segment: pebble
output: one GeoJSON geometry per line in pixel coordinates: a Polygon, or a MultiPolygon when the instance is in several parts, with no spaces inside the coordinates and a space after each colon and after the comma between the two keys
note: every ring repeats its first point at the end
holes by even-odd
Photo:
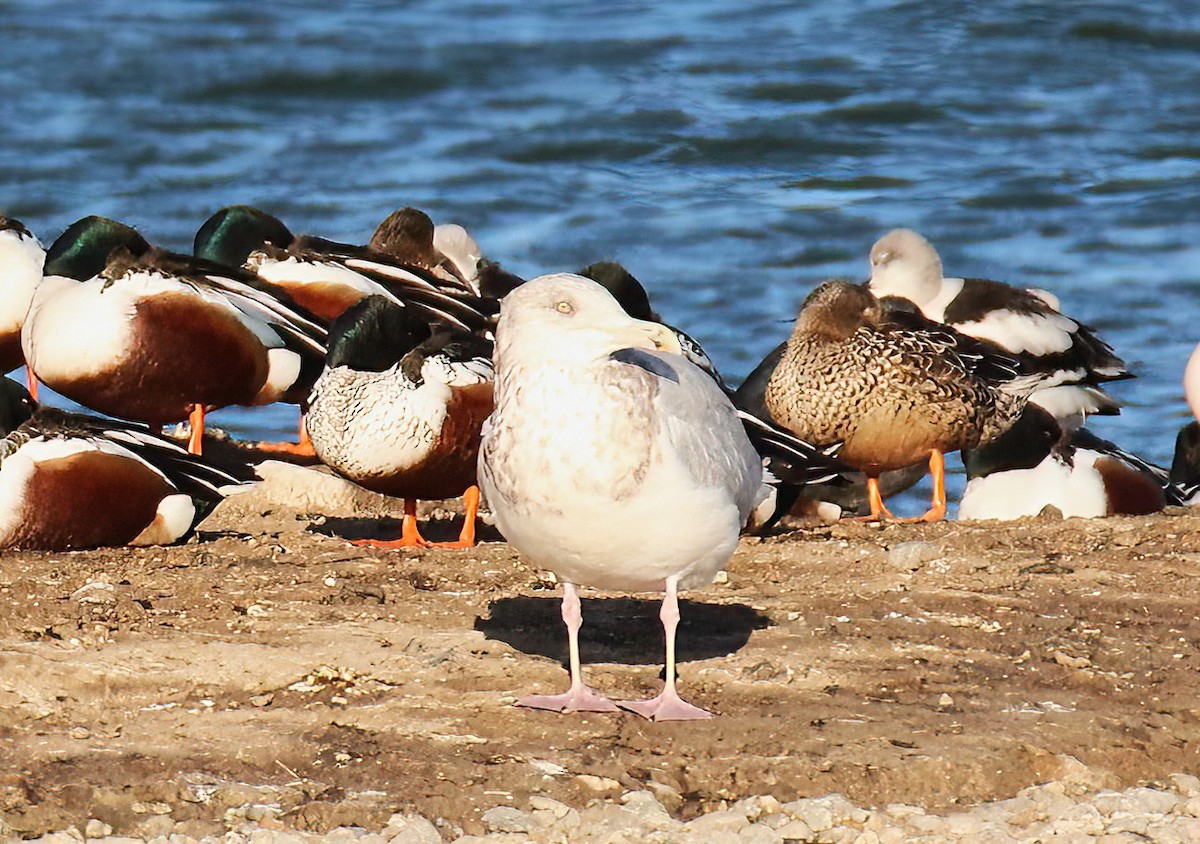
{"type": "MultiPolygon", "coordinates": [[[[781,844],[796,842],[824,844],[903,844],[910,841],[1053,842],[1062,844],[1200,841],[1200,777],[1180,773],[1167,778],[1173,788],[1132,787],[1124,790],[1079,790],[1081,772],[1068,765],[1061,780],[1026,788],[1015,797],[942,815],[929,813],[919,806],[893,803],[876,810],[859,807],[838,793],[783,802],[770,795],[748,797],[684,823],[676,818],[652,789],[627,791],[618,800],[598,793],[588,805],[578,808],[542,795],[530,796],[527,809],[504,805],[490,808],[481,815],[487,834],[457,837],[454,844],[500,844],[504,842],[650,844],[781,844]]],[[[183,844],[440,844],[444,839],[432,820],[415,813],[394,813],[381,831],[343,826],[323,834],[282,828],[274,813],[251,813],[249,803],[229,806],[238,822],[225,834],[195,837],[171,817],[168,803],[142,803],[141,838],[113,836],[112,826],[101,818],[89,818],[82,831],[74,827],[32,839],[37,844],[183,844]],[[258,826],[252,814],[271,826],[258,826]]],[[[620,789],[617,781],[608,779],[597,792],[620,789]]]]}
{"type": "Polygon", "coordinates": [[[926,563],[939,557],[941,552],[934,544],[925,541],[915,540],[893,544],[887,550],[887,561],[889,566],[900,571],[915,571],[919,569],[926,563]]]}

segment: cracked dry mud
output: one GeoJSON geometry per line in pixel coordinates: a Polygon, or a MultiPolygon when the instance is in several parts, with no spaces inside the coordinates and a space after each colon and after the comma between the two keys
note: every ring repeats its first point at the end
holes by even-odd
{"type": "MultiPolygon", "coordinates": [[[[631,789],[650,789],[676,816],[688,818],[743,796],[769,794],[783,801],[839,791],[860,806],[904,802],[935,809],[1012,796],[1023,787],[1060,776],[1061,753],[1076,757],[1095,773],[1095,788],[1164,782],[1169,773],[1200,771],[1200,516],[1185,511],[1140,518],[910,526],[809,526],[742,542],[723,583],[686,594],[679,635],[683,695],[720,714],[712,722],[653,724],[630,714],[557,715],[514,708],[514,695],[564,687],[565,635],[558,616],[558,592],[491,531],[477,550],[385,551],[352,547],[342,537],[395,530],[399,523],[367,519],[388,504],[345,496],[342,512],[316,519],[311,500],[270,488],[224,502],[194,541],[180,547],[60,553],[4,552],[0,564],[0,829],[25,838],[100,818],[118,834],[138,834],[149,818],[166,815],[195,838],[223,832],[230,809],[271,802],[290,828],[382,827],[397,810],[440,819],[444,834],[482,831],[481,813],[500,804],[526,809],[533,794],[576,805],[631,789]]],[[[617,697],[649,696],[658,689],[662,648],[657,596],[587,594],[581,643],[590,683],[617,697]]],[[[433,539],[456,535],[459,517],[436,509],[433,539]]]]}

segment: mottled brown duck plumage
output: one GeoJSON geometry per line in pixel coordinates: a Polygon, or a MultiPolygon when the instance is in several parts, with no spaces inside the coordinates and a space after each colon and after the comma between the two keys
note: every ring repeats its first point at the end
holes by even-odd
{"type": "Polygon", "coordinates": [[[947,452],[974,447],[1002,434],[1018,417],[1038,379],[1020,376],[1013,358],[915,314],[881,304],[866,288],[834,280],[818,287],[805,301],[783,355],[767,387],[766,404],[775,421],[798,436],[818,444],[843,443],[838,457],[875,479],[882,471],[903,467],[947,452]]]}

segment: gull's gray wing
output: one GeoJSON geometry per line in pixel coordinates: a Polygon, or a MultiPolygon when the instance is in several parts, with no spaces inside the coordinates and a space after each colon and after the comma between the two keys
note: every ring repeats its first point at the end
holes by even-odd
{"type": "Polygon", "coordinates": [[[660,440],[651,444],[651,449],[674,453],[697,485],[725,490],[731,497],[744,520],[762,498],[762,461],[747,438],[733,405],[710,376],[679,355],[630,348],[618,350],[610,355],[605,377],[623,395],[643,400],[631,402],[630,424],[649,432],[657,432],[660,440]]]}

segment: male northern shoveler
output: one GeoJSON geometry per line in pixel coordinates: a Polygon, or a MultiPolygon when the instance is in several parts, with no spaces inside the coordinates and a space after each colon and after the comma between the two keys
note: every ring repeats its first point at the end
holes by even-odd
{"type": "Polygon", "coordinates": [[[475,335],[444,327],[432,331],[426,318],[384,296],[371,295],[350,308],[332,325],[326,369],[315,384],[308,402],[308,428],[318,457],[341,475],[373,491],[404,498],[405,512],[401,538],[391,541],[370,540],[365,543],[389,548],[431,544],[420,535],[416,523],[416,499],[442,499],[464,495],[466,514],[460,540],[448,546],[473,547],[479,492],[475,478],[481,426],[493,407],[491,343],[475,335]]]}
{"type": "Polygon", "coordinates": [[[1169,478],[1172,485],[1179,490],[1184,504],[1193,505],[1200,503],[1200,422],[1194,420],[1181,427],[1177,435],[1169,478]]]}
{"type": "Polygon", "coordinates": [[[441,254],[432,247],[434,226],[427,216],[413,208],[394,212],[376,231],[368,246],[356,246],[309,235],[294,236],[280,220],[251,206],[237,205],[219,209],[199,228],[192,248],[196,256],[254,273],[264,281],[286,291],[297,303],[330,322],[352,305],[369,295],[380,295],[425,314],[432,321],[450,323],[470,332],[481,329],[495,313],[495,304],[479,297],[471,285],[444,270],[441,254]]]}
{"type": "MultiPolygon", "coordinates": [[[[682,354],[713,379],[733,402],[748,438],[768,464],[767,479],[777,494],[767,510],[757,515],[751,526],[755,531],[766,531],[789,511],[803,491],[822,500],[831,499],[836,495],[825,495],[847,485],[845,476],[853,470],[835,459],[836,446],[819,449],[779,427],[770,417],[764,406],[756,407],[739,403],[735,392],[727,387],[710,357],[697,341],[679,329],[664,323],[675,334],[682,354]]],[[[579,275],[597,282],[617,301],[628,315],[646,321],[663,322],[651,306],[648,294],[641,282],[619,263],[610,261],[595,262],[579,271],[579,275]]]]}
{"type": "Polygon", "coordinates": [[[1043,376],[1018,376],[1016,361],[942,325],[929,322],[915,313],[886,309],[866,288],[835,280],[817,287],[805,300],[784,353],[767,385],[765,401],[773,419],[796,435],[818,444],[841,442],[838,459],[866,473],[872,518],[893,518],[883,504],[878,481],[880,473],[928,459],[934,479],[933,505],[921,520],[934,521],[945,517],[944,454],[990,441],[1010,427],[1043,376]]]}
{"type": "Polygon", "coordinates": [[[1052,414],[1031,403],[1011,429],[992,441],[963,453],[968,482],[958,509],[958,519],[1011,519],[1036,515],[1049,505],[1058,509],[1064,517],[1090,518],[1113,515],[1139,515],[1156,512],[1169,504],[1182,504],[1187,497],[1182,487],[1171,480],[1167,471],[1115,446],[1084,429],[1064,430],[1052,414]]]}
{"type": "MultiPolygon", "coordinates": [[[[40,242],[20,221],[0,215],[0,288],[3,292],[0,302],[0,372],[8,372],[26,362],[21,347],[21,330],[35,291],[42,278],[46,252],[40,242]]],[[[29,378],[30,387],[36,395],[36,380],[29,378]]]]}
{"type": "Polygon", "coordinates": [[[1019,288],[1000,282],[981,279],[944,277],[941,260],[933,246],[923,237],[910,229],[895,229],[876,241],[870,253],[871,276],[867,284],[877,297],[895,296],[912,301],[926,318],[951,326],[959,332],[994,344],[1020,360],[1025,373],[1042,372],[1045,381],[1031,400],[1071,427],[1079,427],[1087,414],[1115,415],[1120,406],[1097,385],[1133,377],[1111,347],[1094,335],[1092,329],[1060,313],[1058,298],[1045,291],[1019,288]]]}
{"type": "Polygon", "coordinates": [[[68,398],[106,414],[158,426],[191,417],[192,433],[188,449],[199,452],[205,411],[233,404],[264,404],[276,401],[301,402],[324,363],[325,329],[314,318],[250,275],[204,261],[154,248],[132,228],[106,218],[90,217],[73,224],[48,250],[44,277],[35,294],[21,336],[26,358],[37,377],[68,398]]]}
{"type": "Polygon", "coordinates": [[[577,635],[582,622],[577,586],[638,591],[665,590],[661,616],[666,638],[666,686],[658,698],[619,705],[655,720],[706,718],[711,714],[681,700],[676,692],[675,649],[679,589],[708,583],[737,547],[739,532],[766,495],[760,458],[744,433],[733,406],[712,379],[679,354],[675,333],[661,324],[634,319],[598,284],[578,276],[562,274],[533,279],[504,298],[496,336],[496,409],[485,428],[480,460],[480,484],[504,536],[537,566],[553,570],[564,584],[562,615],[568,631],[571,685],[565,694],[521,698],[520,705],[553,710],[612,711],[617,705],[583,685],[577,635]]]}
{"type": "Polygon", "coordinates": [[[185,539],[223,497],[222,489],[240,481],[183,450],[179,445],[133,424],[38,407],[25,389],[9,379],[0,379],[0,530],[0,547],[52,550],[80,549],[103,546],[167,544],[185,539]]]}

